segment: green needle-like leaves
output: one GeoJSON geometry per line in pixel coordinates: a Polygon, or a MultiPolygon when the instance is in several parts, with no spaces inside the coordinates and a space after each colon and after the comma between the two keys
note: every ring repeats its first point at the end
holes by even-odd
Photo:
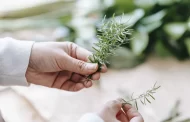
{"type": "Polygon", "coordinates": [[[97,37],[99,41],[96,44],[95,42],[95,46],[93,46],[94,51],[93,55],[89,57],[89,60],[93,63],[98,63],[99,65],[99,69],[97,70],[100,70],[102,64],[110,63],[108,61],[108,57],[112,56],[113,55],[115,50],[117,49],[122,45],[128,42],[129,41],[128,36],[131,35],[131,29],[128,29],[128,25],[127,27],[126,24],[116,21],[115,17],[113,15],[113,18],[109,20],[103,20],[102,25],[98,30],[98,34],[97,37]]]}
{"type": "Polygon", "coordinates": [[[156,86],[156,83],[155,83],[152,89],[148,90],[143,94],[139,95],[139,97],[133,98],[132,96],[134,95],[132,94],[131,98],[132,99],[127,101],[125,100],[124,99],[124,104],[127,104],[134,105],[134,108],[135,106],[138,111],[138,105],[137,101],[139,100],[143,105],[146,105],[147,101],[149,103],[151,103],[150,99],[156,100],[154,99],[156,98],[152,95],[157,92],[155,91],[161,87],[162,86],[156,86]]]}

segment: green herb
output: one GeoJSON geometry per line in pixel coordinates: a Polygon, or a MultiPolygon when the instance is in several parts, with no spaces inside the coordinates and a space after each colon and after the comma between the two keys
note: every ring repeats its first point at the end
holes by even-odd
{"type": "MultiPolygon", "coordinates": [[[[109,63],[107,58],[115,54],[113,53],[124,44],[126,44],[129,40],[129,38],[127,37],[131,36],[132,30],[133,29],[129,29],[129,27],[124,23],[118,22],[113,15],[112,19],[106,21],[104,17],[102,24],[98,30],[98,33],[97,37],[99,41],[92,47],[94,50],[94,51],[93,55],[89,57],[90,62],[94,63],[98,63],[99,69],[98,67],[98,71],[100,71],[103,64],[109,63]]],[[[157,92],[155,91],[161,87],[159,85],[157,88],[156,83],[155,83],[152,89],[147,91],[143,94],[136,98],[133,98],[133,94],[131,97],[131,100],[127,101],[124,100],[124,104],[133,104],[138,110],[138,102],[136,101],[140,100],[140,102],[144,105],[146,105],[146,102],[151,103],[150,98],[154,100],[155,100],[153,94],[157,92]]],[[[91,78],[92,75],[91,75],[87,77],[90,78],[91,78]]]]}
{"type": "Polygon", "coordinates": [[[131,99],[127,101],[123,99],[124,103],[122,104],[127,104],[134,105],[134,108],[135,106],[138,111],[138,105],[137,101],[139,100],[143,105],[146,105],[147,101],[149,103],[151,103],[150,99],[156,100],[155,99],[154,95],[153,97],[154,93],[156,93],[157,89],[158,89],[162,86],[156,86],[156,82],[153,87],[151,88],[153,89],[148,90],[143,94],[142,94],[135,98],[133,98],[133,94],[132,93],[131,99]]]}
{"type": "MultiPolygon", "coordinates": [[[[89,57],[90,62],[94,63],[98,63],[99,66],[98,71],[100,71],[103,64],[109,63],[108,61],[108,57],[112,56],[115,53],[113,52],[124,44],[128,42],[129,40],[128,36],[130,36],[132,30],[128,28],[128,26],[124,23],[118,22],[114,16],[114,14],[112,18],[113,19],[107,20],[106,21],[104,17],[102,24],[98,30],[98,32],[97,37],[99,41],[93,46],[94,51],[93,55],[89,57]]],[[[121,18],[122,20],[122,17],[121,18]]]]}

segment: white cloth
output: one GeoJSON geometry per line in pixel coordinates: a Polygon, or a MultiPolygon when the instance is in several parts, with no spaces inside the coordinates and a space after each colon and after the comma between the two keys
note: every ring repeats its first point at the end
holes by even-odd
{"type": "Polygon", "coordinates": [[[31,50],[32,46],[34,42],[30,41],[17,41],[11,38],[2,38],[4,39],[0,39],[0,85],[20,85],[24,86],[28,85],[26,80],[25,75],[28,66],[31,50]]]}
{"type": "MultiPolygon", "coordinates": [[[[0,85],[15,85],[28,86],[27,79],[26,81],[25,75],[28,65],[32,47],[34,43],[33,41],[20,41],[10,38],[4,38],[0,39],[0,85]]],[[[95,114],[86,114],[78,121],[81,122],[104,122],[100,117],[95,114]]]]}
{"type": "Polygon", "coordinates": [[[92,113],[88,113],[84,115],[83,114],[83,118],[82,116],[80,120],[78,121],[80,122],[105,122],[97,115],[92,113]]]}

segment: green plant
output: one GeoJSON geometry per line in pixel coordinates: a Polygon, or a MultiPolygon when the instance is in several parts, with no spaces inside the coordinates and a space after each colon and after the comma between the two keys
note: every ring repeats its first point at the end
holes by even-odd
{"type": "MultiPolygon", "coordinates": [[[[101,70],[101,66],[104,64],[109,63],[108,61],[108,57],[112,56],[114,53],[114,51],[120,47],[122,46],[120,45],[126,44],[129,40],[128,36],[130,36],[132,30],[128,28],[125,23],[118,22],[114,16],[114,14],[112,18],[113,19],[107,20],[106,21],[104,17],[102,24],[98,30],[98,32],[97,37],[99,41],[96,44],[95,42],[95,46],[93,46],[94,51],[93,55],[89,57],[89,60],[93,63],[98,63],[99,66],[98,71],[101,70]]],[[[121,19],[122,21],[122,16],[121,19]]]]}
{"type": "Polygon", "coordinates": [[[163,58],[173,56],[180,60],[189,59],[190,55],[190,41],[189,39],[190,31],[189,27],[190,23],[190,10],[189,3],[190,5],[190,0],[114,0],[115,2],[113,5],[105,9],[103,13],[107,15],[107,20],[114,12],[119,17],[122,13],[126,13],[123,16],[123,20],[129,20],[129,23],[132,23],[131,26],[134,30],[134,32],[131,38],[135,38],[128,44],[123,45],[126,49],[126,54],[128,53],[131,55],[123,55],[123,51],[119,52],[120,57],[115,58],[115,56],[111,57],[110,60],[114,65],[110,65],[111,67],[116,68],[130,68],[136,66],[141,63],[145,61],[149,56],[158,56],[163,58]],[[120,63],[119,67],[114,64],[119,64],[118,60],[123,58],[127,59],[127,62],[120,63]],[[129,10],[125,10],[125,9],[132,8],[129,10]],[[134,62],[134,56],[136,60],[134,62]]]}
{"type": "Polygon", "coordinates": [[[144,105],[146,105],[146,103],[151,103],[150,98],[154,100],[155,100],[155,97],[153,95],[156,93],[157,89],[158,89],[162,86],[156,86],[156,82],[153,87],[151,88],[153,89],[148,90],[144,93],[140,95],[139,96],[134,98],[133,95],[133,93],[130,100],[124,100],[123,98],[124,103],[122,104],[129,104],[135,106],[138,111],[138,101],[139,101],[144,105]]]}
{"type": "MultiPolygon", "coordinates": [[[[114,14],[112,18],[112,19],[105,21],[105,16],[102,23],[102,24],[98,30],[98,32],[97,37],[99,41],[92,47],[94,50],[94,51],[93,55],[89,57],[90,62],[94,63],[98,63],[99,69],[98,67],[98,71],[100,71],[103,64],[109,63],[108,60],[109,57],[115,54],[113,53],[124,44],[126,44],[129,40],[129,35],[130,37],[132,33],[132,29],[128,29],[130,28],[125,23],[121,23],[122,17],[121,18],[119,22],[115,19],[114,14]]],[[[126,101],[125,99],[123,104],[134,104],[138,111],[138,105],[137,101],[140,100],[143,105],[146,105],[146,102],[150,103],[152,102],[148,99],[151,98],[155,100],[153,94],[157,92],[155,91],[160,88],[160,86],[156,86],[156,83],[155,83],[152,89],[148,90],[143,94],[142,94],[135,98],[133,98],[133,95],[132,95],[130,100],[126,101]]],[[[91,79],[91,75],[87,77],[91,79]]]]}

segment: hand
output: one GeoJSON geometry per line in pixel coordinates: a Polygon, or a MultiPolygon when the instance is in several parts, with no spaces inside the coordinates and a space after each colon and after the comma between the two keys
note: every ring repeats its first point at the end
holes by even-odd
{"type": "MultiPolygon", "coordinates": [[[[41,85],[53,88],[56,88],[69,91],[78,91],[84,88],[92,87],[92,83],[91,79],[87,80],[86,75],[94,74],[92,76],[92,80],[98,80],[100,77],[100,72],[96,72],[98,68],[98,64],[88,63],[87,64],[88,58],[88,57],[93,54],[91,53],[85,49],[80,47],[73,43],[67,42],[44,42],[40,43],[35,43],[33,46],[29,62],[29,65],[26,74],[26,78],[29,83],[38,84],[36,85],[41,85]]],[[[106,72],[107,70],[106,66],[103,66],[101,72],[106,72]]]]}
{"type": "Polygon", "coordinates": [[[144,122],[143,118],[142,117],[138,111],[130,105],[128,104],[126,104],[122,106],[122,99],[117,99],[119,100],[114,100],[107,103],[106,104],[104,107],[98,114],[104,121],[105,122],[144,122]]]}

